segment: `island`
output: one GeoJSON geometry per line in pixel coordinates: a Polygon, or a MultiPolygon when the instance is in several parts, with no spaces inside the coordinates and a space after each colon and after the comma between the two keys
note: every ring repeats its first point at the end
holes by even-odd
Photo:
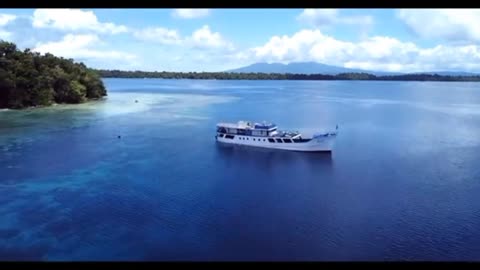
{"type": "Polygon", "coordinates": [[[15,44],[0,40],[0,108],[5,108],[20,109],[30,107],[45,106],[63,103],[74,104],[101,98],[108,94],[102,80],[99,75],[95,70],[87,68],[83,63],[77,63],[72,59],[61,58],[48,53],[43,55],[37,52],[32,52],[29,48],[23,51],[19,50],[15,44]]]}
{"type": "Polygon", "coordinates": [[[160,72],[138,71],[107,70],[97,70],[98,74],[104,78],[150,78],[173,79],[196,79],[231,80],[353,80],[386,81],[476,81],[480,81],[480,75],[457,76],[433,74],[424,74],[420,73],[416,74],[386,75],[379,76],[367,73],[357,73],[353,72],[336,74],[306,74],[284,73],[244,72],[170,72],[164,71],[160,72]]]}

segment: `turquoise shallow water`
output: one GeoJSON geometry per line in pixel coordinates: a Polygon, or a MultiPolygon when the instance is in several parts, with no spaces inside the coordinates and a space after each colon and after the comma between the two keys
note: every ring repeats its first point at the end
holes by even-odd
{"type": "Polygon", "coordinates": [[[60,105],[48,108],[19,111],[0,111],[0,260],[478,260],[480,248],[480,202],[478,198],[480,173],[480,95],[478,83],[316,81],[211,81],[132,79],[105,79],[110,94],[105,100],[78,105],[60,105]],[[283,128],[310,132],[339,125],[341,130],[333,154],[309,154],[220,146],[214,142],[215,123],[238,120],[273,121],[283,128]]]}

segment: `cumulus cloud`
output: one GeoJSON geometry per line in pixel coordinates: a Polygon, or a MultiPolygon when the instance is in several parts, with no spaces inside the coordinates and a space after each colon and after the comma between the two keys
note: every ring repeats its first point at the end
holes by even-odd
{"type": "Polygon", "coordinates": [[[411,31],[420,37],[430,39],[436,39],[438,38],[451,41],[472,41],[476,42],[480,41],[480,28],[477,26],[480,25],[480,9],[402,9],[397,12],[397,17],[402,20],[411,31]]]}
{"type": "Polygon", "coordinates": [[[95,48],[100,42],[99,36],[92,34],[81,34],[77,35],[73,34],[67,34],[59,41],[40,43],[32,50],[41,53],[51,53],[57,56],[61,56],[66,58],[81,59],[105,59],[128,60],[134,60],[136,57],[132,54],[114,50],[100,50],[95,48]]]}
{"type": "Polygon", "coordinates": [[[123,33],[128,31],[127,27],[122,25],[118,25],[108,22],[100,22],[93,11],[86,11],[78,9],[36,9],[33,14],[33,28],[53,28],[64,31],[84,31],[86,30],[94,32],[113,34],[123,33]]]}
{"type": "Polygon", "coordinates": [[[135,37],[140,40],[154,42],[162,44],[179,44],[183,42],[183,41],[178,31],[170,29],[159,27],[152,27],[144,29],[133,32],[135,37]]]}
{"type": "MultiPolygon", "coordinates": [[[[152,61],[147,53],[137,52],[144,55],[141,66],[137,56],[108,46],[99,37],[106,38],[103,34],[130,32],[135,39],[177,48],[182,57],[168,51],[168,63],[174,63],[179,70],[181,65],[191,65],[192,59],[204,70],[209,63],[218,70],[229,65],[249,64],[253,62],[284,62],[313,61],[352,68],[359,68],[368,70],[409,72],[449,70],[480,71],[480,46],[475,45],[480,41],[480,30],[474,27],[480,22],[480,12],[476,10],[399,10],[396,15],[417,35],[426,38],[465,41],[461,43],[446,43],[436,46],[422,47],[414,43],[387,36],[367,36],[359,42],[339,39],[326,33],[322,27],[339,24],[368,26],[374,23],[370,16],[347,16],[335,9],[306,9],[296,18],[316,28],[300,30],[294,34],[273,36],[263,44],[244,50],[239,50],[224,36],[206,24],[191,32],[181,34],[179,30],[160,27],[149,27],[137,30],[109,22],[100,21],[92,11],[73,9],[36,9],[32,16],[28,16],[0,14],[0,39],[14,40],[21,48],[29,47],[42,53],[49,52],[53,54],[86,62],[96,67],[101,66],[108,68],[132,67],[133,63],[142,70],[146,62],[151,61],[154,66],[160,61],[152,61]]],[[[202,12],[183,10],[174,12],[179,18],[198,18],[202,12]]],[[[202,16],[208,15],[209,11],[204,11],[202,16]]]]}
{"type": "Polygon", "coordinates": [[[144,29],[135,31],[134,35],[137,39],[149,42],[171,45],[175,44],[176,45],[189,46],[201,49],[222,49],[233,50],[234,48],[233,44],[225,39],[219,32],[212,31],[208,25],[205,25],[194,31],[191,35],[182,37],[180,33],[176,30],[159,27],[146,28],[144,29]]]}
{"type": "MultiPolygon", "coordinates": [[[[16,17],[15,15],[7,14],[0,14],[0,27],[2,27],[8,25],[8,24],[16,19],[16,17]]],[[[4,29],[0,29],[0,39],[3,40],[8,40],[11,38],[12,34],[11,32],[7,31],[4,29]]]]}
{"type": "Polygon", "coordinates": [[[191,19],[205,17],[209,15],[210,11],[209,9],[174,9],[174,11],[172,13],[173,16],[179,18],[187,19],[191,19]]]}
{"type": "MultiPolygon", "coordinates": [[[[352,68],[359,68],[368,70],[406,72],[449,70],[457,70],[461,68],[469,71],[480,70],[480,49],[477,45],[459,46],[451,46],[441,45],[431,48],[421,48],[411,42],[404,42],[392,37],[378,36],[370,37],[358,43],[340,40],[324,34],[319,30],[302,30],[290,36],[274,36],[264,45],[252,48],[246,52],[252,61],[281,62],[285,63],[303,61],[313,61],[352,68]]],[[[245,54],[238,54],[239,57],[245,58],[245,54]]]]}
{"type": "MultiPolygon", "coordinates": [[[[7,32],[6,36],[3,35],[4,39],[14,43],[20,48],[32,48],[39,42],[44,41],[57,40],[63,37],[66,34],[62,31],[50,28],[39,29],[32,26],[32,16],[17,16],[17,18],[6,25],[0,28],[0,32],[3,31],[7,32]]],[[[2,36],[0,33],[0,39],[2,36]]]]}
{"type": "Polygon", "coordinates": [[[0,14],[0,27],[3,26],[4,26],[16,19],[16,16],[11,14],[0,14]]]}
{"type": "Polygon", "coordinates": [[[373,17],[364,15],[360,16],[345,16],[341,15],[337,9],[304,9],[300,15],[297,18],[299,21],[304,22],[316,27],[328,26],[336,24],[340,24],[355,25],[362,27],[367,27],[371,26],[374,22],[373,17]]]}
{"type": "Polygon", "coordinates": [[[195,47],[204,48],[224,48],[232,50],[233,48],[233,44],[224,39],[219,32],[212,32],[208,25],[205,25],[195,31],[194,31],[189,39],[195,47]]]}

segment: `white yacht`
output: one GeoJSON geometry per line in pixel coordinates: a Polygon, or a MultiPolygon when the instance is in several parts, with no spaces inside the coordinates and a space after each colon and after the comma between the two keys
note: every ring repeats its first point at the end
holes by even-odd
{"type": "Polygon", "coordinates": [[[237,123],[221,123],[217,124],[217,133],[215,137],[218,142],[241,145],[252,146],[276,149],[299,151],[320,152],[324,151],[331,152],[334,145],[334,141],[338,132],[338,124],[336,127],[335,131],[319,133],[306,137],[297,131],[293,132],[282,131],[278,130],[276,125],[271,123],[254,123],[246,121],[240,121],[237,123]]]}

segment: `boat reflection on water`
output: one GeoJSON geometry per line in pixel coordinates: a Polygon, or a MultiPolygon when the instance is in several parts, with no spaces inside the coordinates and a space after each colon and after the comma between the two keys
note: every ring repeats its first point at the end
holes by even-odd
{"type": "Polygon", "coordinates": [[[247,146],[222,144],[217,144],[216,150],[219,156],[219,160],[223,160],[227,166],[233,165],[237,166],[239,164],[243,165],[245,169],[253,167],[263,170],[272,170],[276,168],[286,168],[300,170],[303,172],[308,171],[313,173],[320,172],[324,173],[333,171],[333,160],[331,152],[299,152],[264,148],[247,146]]]}

